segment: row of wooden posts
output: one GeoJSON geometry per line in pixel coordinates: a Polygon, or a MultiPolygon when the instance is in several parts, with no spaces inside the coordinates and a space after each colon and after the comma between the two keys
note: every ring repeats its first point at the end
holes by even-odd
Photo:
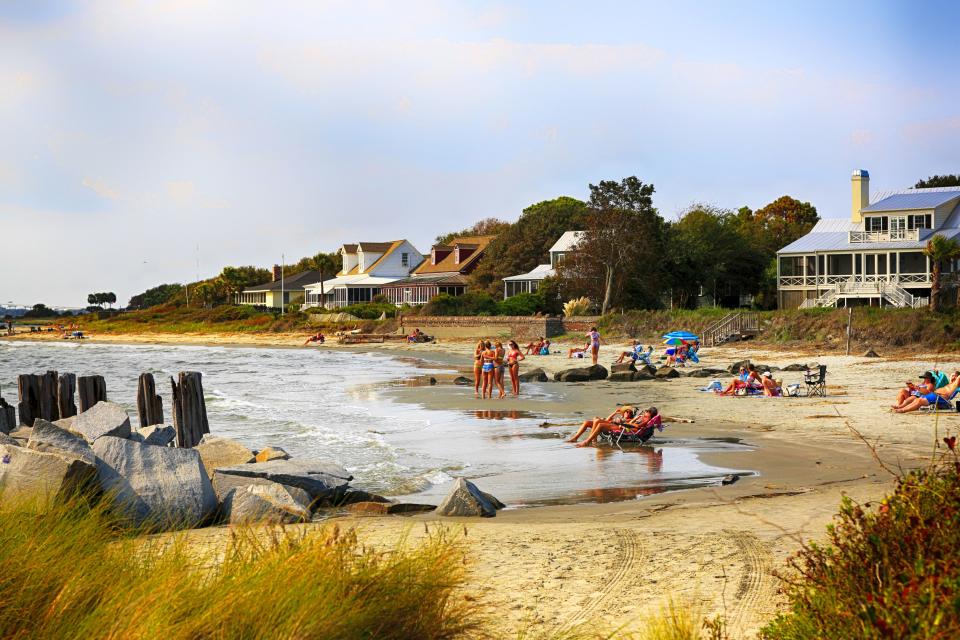
{"type": "MultiPolygon", "coordinates": [[[[52,422],[77,415],[91,408],[98,402],[107,400],[107,391],[104,377],[97,375],[78,377],[71,373],[60,374],[56,371],[48,371],[43,374],[24,374],[18,376],[18,401],[19,424],[31,428],[37,418],[52,422]]],[[[201,372],[180,372],[177,379],[170,378],[172,390],[172,420],[177,433],[177,445],[181,447],[195,447],[210,429],[204,400],[201,372]]],[[[136,402],[140,428],[164,423],[163,399],[157,394],[153,373],[142,373],[139,378],[136,402]]],[[[15,409],[0,397],[0,426],[8,425],[6,430],[11,430],[16,423],[15,409]]]]}

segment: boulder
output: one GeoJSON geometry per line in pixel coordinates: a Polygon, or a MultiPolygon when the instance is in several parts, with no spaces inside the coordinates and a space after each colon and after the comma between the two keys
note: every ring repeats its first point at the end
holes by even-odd
{"type": "Polygon", "coordinates": [[[747,360],[743,360],[732,363],[728,368],[727,371],[732,374],[738,374],[740,367],[747,367],[752,363],[748,358],[747,360]]]}
{"type": "Polygon", "coordinates": [[[75,425],[76,419],[76,415],[60,419],[53,422],[54,425],[62,429],[73,432],[76,432],[75,425]]]}
{"type": "Polygon", "coordinates": [[[120,405],[106,401],[100,401],[86,411],[75,416],[71,430],[85,438],[92,445],[98,438],[109,436],[126,439],[130,437],[131,431],[130,423],[128,414],[120,405]]]}
{"type": "Polygon", "coordinates": [[[463,478],[459,478],[448,494],[436,509],[438,515],[453,517],[494,517],[497,510],[504,506],[499,500],[481,490],[471,482],[463,478]]]}
{"type": "Polygon", "coordinates": [[[97,476],[97,467],[67,451],[41,451],[16,445],[0,444],[0,489],[4,502],[15,500],[25,500],[41,507],[55,499],[63,499],[95,487],[97,476]]]}
{"type": "Polygon", "coordinates": [[[726,376],[727,374],[726,370],[711,368],[704,368],[691,371],[687,374],[688,377],[699,378],[716,378],[719,376],[726,376]]]}
{"type": "Polygon", "coordinates": [[[782,369],[783,371],[794,372],[805,371],[807,368],[807,366],[803,364],[798,364],[794,363],[786,366],[782,369]]]}
{"type": "Polygon", "coordinates": [[[564,382],[581,382],[599,380],[603,380],[607,378],[608,372],[606,368],[599,364],[586,367],[582,367],[569,369],[558,372],[554,375],[554,380],[564,382]]]}
{"type": "Polygon", "coordinates": [[[357,489],[348,489],[338,501],[335,506],[341,506],[364,502],[390,503],[390,500],[382,496],[357,489]]]}
{"type": "Polygon", "coordinates": [[[335,501],[344,494],[353,476],[340,466],[329,461],[305,458],[296,458],[288,460],[273,460],[268,462],[253,464],[244,464],[228,467],[217,468],[214,476],[217,483],[222,484],[233,480],[219,477],[229,475],[247,478],[260,478],[306,490],[314,501],[335,501]]]}
{"type": "Polygon", "coordinates": [[[6,435],[15,440],[22,446],[26,446],[32,433],[32,428],[23,426],[21,426],[6,435]]]}
{"type": "Polygon", "coordinates": [[[347,510],[352,513],[358,515],[406,515],[418,513],[425,513],[433,511],[438,507],[432,505],[408,503],[358,502],[347,506],[347,510]]]}
{"type": "Polygon", "coordinates": [[[286,451],[278,447],[267,447],[255,455],[255,461],[258,463],[267,462],[273,460],[285,460],[291,457],[286,451]]]}
{"type": "Polygon", "coordinates": [[[649,380],[655,379],[655,375],[651,373],[645,368],[641,368],[641,369],[633,373],[632,378],[634,381],[638,381],[649,380]]]}
{"type": "Polygon", "coordinates": [[[680,377],[680,373],[672,367],[666,366],[658,368],[654,376],[659,379],[671,379],[680,377]]]}
{"type": "Polygon", "coordinates": [[[223,512],[226,519],[232,524],[266,523],[271,524],[285,524],[310,521],[310,506],[309,495],[304,501],[305,492],[289,488],[273,482],[266,484],[252,484],[232,490],[223,504],[223,512]]]}
{"type": "Polygon", "coordinates": [[[463,376],[458,376],[453,379],[453,384],[463,386],[468,386],[474,384],[471,380],[463,376]]]}
{"type": "Polygon", "coordinates": [[[16,409],[10,405],[0,396],[0,434],[7,434],[12,431],[17,427],[16,420],[16,409]]]}
{"type": "Polygon", "coordinates": [[[629,372],[634,372],[638,370],[632,361],[628,362],[618,363],[613,364],[610,369],[611,375],[616,373],[629,372]]]}
{"type": "MultiPolygon", "coordinates": [[[[280,484],[264,478],[250,477],[215,473],[212,483],[218,502],[222,503],[226,502],[230,494],[234,490],[253,485],[261,485],[280,484]]],[[[311,506],[313,501],[309,493],[299,488],[288,485],[281,485],[299,500],[311,506]]]]}
{"type": "Polygon", "coordinates": [[[545,382],[549,380],[548,376],[544,370],[544,369],[538,367],[527,371],[521,371],[518,376],[519,380],[522,382],[545,382]]]}
{"type": "Polygon", "coordinates": [[[129,440],[157,446],[169,446],[176,438],[176,431],[174,427],[170,425],[165,426],[157,424],[132,430],[129,440]]]}
{"type": "Polygon", "coordinates": [[[254,462],[255,458],[252,451],[237,441],[229,438],[205,434],[195,449],[199,454],[207,473],[208,477],[212,478],[215,470],[221,467],[227,467],[254,462]]]}
{"type": "Polygon", "coordinates": [[[194,449],[162,447],[104,435],[93,442],[93,451],[98,456],[97,469],[101,485],[117,504],[135,523],[166,528],[197,526],[209,517],[218,507],[217,499],[198,452],[194,449]]]}
{"type": "Polygon", "coordinates": [[[358,515],[387,515],[388,511],[389,503],[361,501],[346,505],[346,509],[351,513],[358,515]]]}
{"type": "Polygon", "coordinates": [[[634,371],[615,371],[609,375],[607,380],[611,382],[629,382],[634,380],[634,376],[638,373],[634,371]]]}
{"type": "Polygon", "coordinates": [[[402,515],[418,513],[425,513],[434,511],[437,507],[433,505],[413,503],[390,503],[387,508],[387,513],[390,515],[402,515]]]}
{"type": "Polygon", "coordinates": [[[18,446],[22,446],[22,442],[5,433],[0,432],[0,445],[18,446]]]}
{"type": "Polygon", "coordinates": [[[871,348],[866,351],[863,355],[863,357],[872,358],[877,358],[881,357],[876,351],[871,348]]]}
{"type": "Polygon", "coordinates": [[[34,423],[33,429],[27,444],[27,448],[37,451],[57,453],[66,452],[82,460],[89,465],[95,466],[96,458],[90,446],[85,439],[78,435],[69,432],[41,418],[37,418],[34,423]]]}

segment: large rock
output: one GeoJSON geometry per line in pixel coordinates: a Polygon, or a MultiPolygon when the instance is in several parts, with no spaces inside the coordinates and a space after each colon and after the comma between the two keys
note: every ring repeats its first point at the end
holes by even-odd
{"type": "MultiPolygon", "coordinates": [[[[263,485],[280,484],[264,478],[242,476],[226,474],[219,474],[215,473],[212,483],[218,502],[223,503],[227,501],[231,492],[238,489],[253,485],[263,485]]],[[[281,485],[301,501],[308,505],[312,505],[313,501],[309,493],[299,488],[288,485],[281,485]]]]}
{"type": "Polygon", "coordinates": [[[22,442],[5,433],[0,433],[0,445],[23,446],[22,442]]]}
{"type": "Polygon", "coordinates": [[[558,372],[554,375],[554,380],[564,382],[581,382],[597,380],[603,380],[607,378],[608,372],[606,368],[599,364],[586,367],[581,367],[569,369],[558,372]]]}
{"type": "Polygon", "coordinates": [[[437,508],[433,505],[411,503],[393,503],[371,502],[357,502],[347,506],[347,510],[352,513],[358,515],[405,515],[431,512],[437,508]]]}
{"type": "Polygon", "coordinates": [[[799,372],[807,370],[807,365],[794,363],[786,366],[781,370],[791,372],[799,372]]]}
{"type": "Polygon", "coordinates": [[[518,379],[522,382],[545,382],[549,379],[543,368],[535,368],[528,371],[521,371],[518,376],[518,379]]]}
{"type": "Polygon", "coordinates": [[[121,406],[107,401],[100,401],[86,411],[77,415],[73,421],[72,431],[84,437],[91,445],[100,437],[109,436],[126,439],[130,437],[131,431],[129,416],[121,406]]]}
{"type": "Polygon", "coordinates": [[[39,451],[25,447],[7,444],[0,444],[0,494],[5,503],[22,500],[39,508],[56,499],[65,499],[94,487],[96,483],[97,471],[95,466],[68,452],[39,451]]]}
{"type": "Polygon", "coordinates": [[[866,351],[863,355],[863,357],[872,358],[877,358],[881,357],[875,350],[871,348],[866,351]]]}
{"type": "Polygon", "coordinates": [[[7,434],[18,426],[16,423],[16,409],[10,405],[0,396],[0,434],[7,434]]]}
{"type": "Polygon", "coordinates": [[[607,380],[611,382],[629,382],[634,380],[634,376],[638,373],[634,371],[618,371],[610,374],[607,380]]]}
{"type": "Polygon", "coordinates": [[[727,374],[726,370],[711,368],[704,368],[691,371],[687,374],[688,377],[699,378],[715,378],[719,376],[726,376],[727,374]]]}
{"type": "Polygon", "coordinates": [[[743,360],[732,363],[728,368],[727,371],[732,374],[738,374],[740,367],[747,367],[752,363],[748,358],[747,360],[743,360]]]}
{"type": "Polygon", "coordinates": [[[463,478],[459,478],[448,494],[436,509],[438,515],[453,517],[494,517],[497,510],[504,507],[503,503],[492,496],[482,491],[471,482],[463,478]]]}
{"type": "Polygon", "coordinates": [[[199,454],[207,473],[208,477],[212,478],[215,470],[221,467],[231,467],[237,465],[254,462],[255,457],[252,451],[237,441],[229,438],[205,434],[200,442],[195,448],[199,454]]]}
{"type": "Polygon", "coordinates": [[[58,453],[67,453],[80,459],[94,467],[96,463],[96,458],[90,446],[85,439],[78,435],[69,432],[43,419],[37,418],[34,423],[33,429],[26,447],[36,451],[58,453]]]}
{"type": "Polygon", "coordinates": [[[283,460],[290,459],[291,456],[283,449],[279,447],[267,447],[255,454],[255,461],[258,463],[267,462],[273,460],[283,460]]]}
{"type": "Polygon", "coordinates": [[[309,521],[310,517],[310,499],[305,492],[270,482],[265,484],[252,484],[232,490],[223,504],[223,514],[231,524],[260,523],[283,524],[309,521]]]}
{"type": "Polygon", "coordinates": [[[197,450],[156,446],[104,435],[93,442],[93,451],[98,456],[97,469],[102,487],[134,522],[154,527],[171,528],[196,526],[204,521],[216,510],[218,502],[197,450]]]}
{"type": "Polygon", "coordinates": [[[174,427],[170,425],[158,425],[137,428],[132,431],[129,439],[138,442],[158,446],[167,446],[175,440],[176,436],[176,431],[174,427]]]}
{"type": "Polygon", "coordinates": [[[288,460],[277,460],[254,464],[244,464],[216,469],[214,477],[216,482],[222,485],[233,480],[219,477],[222,476],[238,476],[244,478],[260,478],[306,490],[314,501],[335,501],[344,494],[353,476],[340,466],[328,461],[305,458],[296,458],[288,460]]]}
{"type": "Polygon", "coordinates": [[[358,489],[348,489],[334,506],[344,506],[362,502],[372,502],[388,504],[392,501],[382,496],[358,489]]]}
{"type": "Polygon", "coordinates": [[[65,418],[62,418],[53,422],[54,425],[62,429],[72,432],[76,432],[75,426],[76,420],[76,415],[65,418]]]}
{"type": "Polygon", "coordinates": [[[611,375],[616,373],[629,372],[635,372],[637,369],[635,365],[631,360],[627,362],[611,364],[611,375]]]}
{"type": "Polygon", "coordinates": [[[654,376],[659,379],[669,379],[676,378],[680,377],[680,373],[672,367],[666,366],[658,368],[654,376]]]}

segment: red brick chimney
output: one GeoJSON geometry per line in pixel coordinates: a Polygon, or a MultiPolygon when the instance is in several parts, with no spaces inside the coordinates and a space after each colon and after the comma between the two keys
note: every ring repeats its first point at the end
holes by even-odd
{"type": "Polygon", "coordinates": [[[273,281],[275,282],[280,280],[281,278],[282,271],[281,270],[281,266],[279,265],[274,265],[273,268],[273,281]]]}

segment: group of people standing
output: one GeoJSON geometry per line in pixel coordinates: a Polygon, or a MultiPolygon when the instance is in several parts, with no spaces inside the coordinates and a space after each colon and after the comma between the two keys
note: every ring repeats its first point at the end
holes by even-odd
{"type": "Polygon", "coordinates": [[[498,389],[500,400],[506,396],[504,382],[505,372],[509,369],[512,395],[519,396],[519,361],[524,360],[525,356],[515,340],[510,340],[506,349],[500,341],[479,340],[476,346],[474,359],[475,397],[492,398],[494,386],[498,389]]]}

